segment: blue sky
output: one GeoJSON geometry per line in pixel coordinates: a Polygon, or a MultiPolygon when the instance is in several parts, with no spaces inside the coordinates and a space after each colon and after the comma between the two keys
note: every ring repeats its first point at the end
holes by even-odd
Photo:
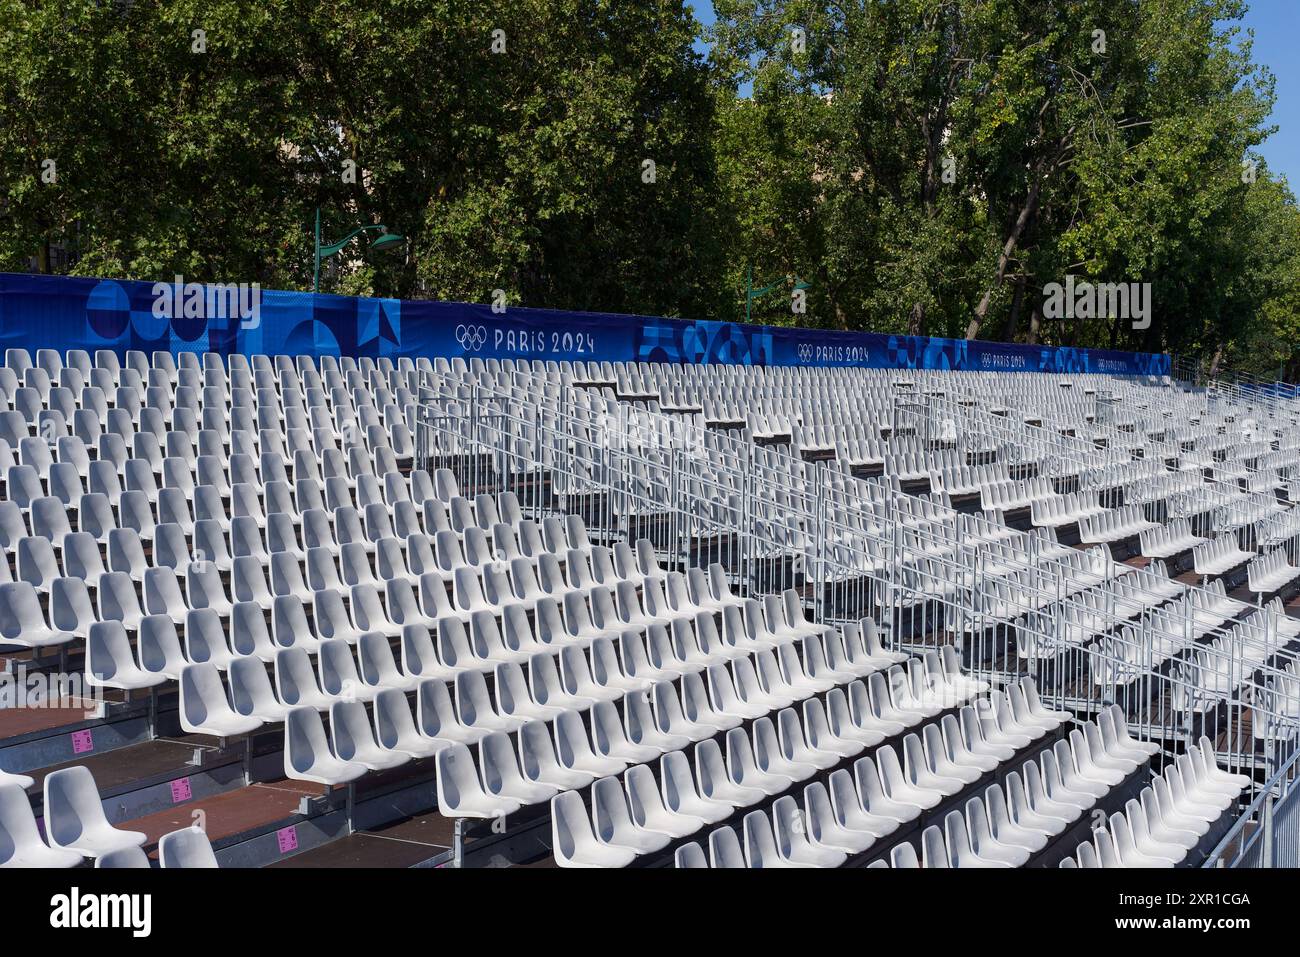
{"type": "Polygon", "coordinates": [[[1295,0],[1252,0],[1243,24],[1255,31],[1253,55],[1256,62],[1266,65],[1276,78],[1276,101],[1271,122],[1280,128],[1259,148],[1270,168],[1287,176],[1293,192],[1300,190],[1300,61],[1296,49],[1300,36],[1300,7],[1295,0]]]}
{"type": "MultiPolygon", "coordinates": [[[[1259,149],[1272,170],[1286,175],[1294,192],[1300,192],[1300,48],[1300,4],[1295,0],[1249,0],[1249,10],[1242,24],[1255,32],[1253,54],[1256,61],[1267,66],[1276,78],[1276,99],[1272,121],[1279,128],[1259,149]]],[[[704,24],[713,23],[714,16],[711,0],[690,0],[697,18],[704,24]]],[[[707,51],[705,45],[697,41],[696,47],[703,53],[707,51]]]]}

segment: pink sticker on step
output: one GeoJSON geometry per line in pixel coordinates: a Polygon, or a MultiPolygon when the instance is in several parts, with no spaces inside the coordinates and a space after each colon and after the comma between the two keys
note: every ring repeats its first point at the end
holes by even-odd
{"type": "Polygon", "coordinates": [[[71,733],[71,739],[72,747],[74,754],[81,754],[93,751],[93,739],[91,730],[87,729],[71,733]]]}
{"type": "Polygon", "coordinates": [[[296,826],[290,826],[277,831],[277,839],[280,853],[285,854],[298,848],[298,840],[296,832],[296,826]]]}
{"type": "Polygon", "coordinates": [[[185,777],[171,782],[170,784],[173,803],[176,804],[192,799],[192,791],[189,777],[185,777]]]}

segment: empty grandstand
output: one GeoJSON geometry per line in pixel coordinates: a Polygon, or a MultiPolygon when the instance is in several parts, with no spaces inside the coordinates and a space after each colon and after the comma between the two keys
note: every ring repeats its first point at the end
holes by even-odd
{"type": "Polygon", "coordinates": [[[1168,375],[668,362],[272,353],[8,348],[0,375],[0,643],[7,693],[0,719],[0,866],[76,867],[447,866],[673,867],[1133,867],[1297,863],[1300,848],[1271,838],[1291,816],[1300,712],[1300,618],[1290,614],[1300,589],[1300,401],[1280,392],[1193,384],[1168,375]]]}

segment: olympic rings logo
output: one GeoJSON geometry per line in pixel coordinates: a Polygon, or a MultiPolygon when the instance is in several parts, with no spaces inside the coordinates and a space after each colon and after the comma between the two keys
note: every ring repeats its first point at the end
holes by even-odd
{"type": "Polygon", "coordinates": [[[478,351],[486,344],[487,332],[485,327],[481,325],[462,325],[456,327],[455,336],[462,349],[466,351],[478,351]]]}

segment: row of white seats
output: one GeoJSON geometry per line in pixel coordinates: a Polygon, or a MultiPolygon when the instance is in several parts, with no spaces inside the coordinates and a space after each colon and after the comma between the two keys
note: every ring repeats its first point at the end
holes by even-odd
{"type": "MultiPolygon", "coordinates": [[[[775,843],[766,813],[754,810],[743,818],[748,866],[840,866],[850,855],[860,853],[975,782],[1035,740],[1055,731],[1069,715],[1041,708],[1031,681],[1017,686],[982,721],[972,705],[903,737],[902,758],[890,745],[856,761],[851,769],[834,770],[826,783],[812,782],[803,789],[805,812],[788,793],[772,806],[780,841],[775,843]]],[[[590,821],[579,794],[563,795],[552,801],[553,847],[560,866],[622,866],[728,816],[732,808],[750,806],[769,796],[781,794],[857,753],[827,751],[822,759],[796,746],[790,750],[805,756],[804,769],[772,784],[729,770],[732,786],[723,802],[706,798],[714,788],[697,751],[698,785],[663,766],[663,801],[629,772],[625,777],[626,799],[615,777],[598,781],[593,788],[590,821]],[[696,809],[723,803],[716,814],[687,814],[684,821],[674,807],[683,804],[696,809]]],[[[735,831],[725,827],[710,834],[710,849],[735,845],[735,831]]],[[[677,860],[699,861],[699,844],[679,848],[677,860]]],[[[728,758],[732,758],[732,737],[728,735],[728,758]]]]}
{"type": "Polygon", "coordinates": [[[1166,766],[1140,794],[1093,831],[1093,841],[1080,844],[1073,858],[1064,858],[1059,866],[1089,868],[1168,868],[1182,865],[1216,821],[1236,808],[1244,789],[1252,782],[1248,776],[1225,771],[1215,762],[1213,743],[1204,736],[1174,762],[1166,766]]]}
{"type": "MultiPolygon", "coordinates": [[[[149,862],[142,849],[147,835],[117,827],[108,822],[92,773],[82,764],[49,772],[43,783],[43,831],[39,828],[25,790],[34,782],[16,775],[10,780],[0,780],[0,868],[68,868],[80,865],[86,857],[94,860],[96,867],[149,867],[149,862]]],[[[191,826],[165,835],[159,840],[159,861],[163,868],[216,868],[218,864],[205,832],[191,826]]]]}
{"type": "MultiPolygon", "coordinates": [[[[993,784],[944,817],[943,828],[931,825],[922,834],[922,851],[926,867],[1021,867],[1093,808],[1116,783],[1116,768],[1132,773],[1156,751],[1156,746],[1132,739],[1119,709],[1109,710],[1072,732],[1068,746],[1063,742],[1043,753],[1040,767],[1031,761],[1008,773],[1002,786],[993,784]]],[[[784,807],[773,806],[771,825],[760,811],[747,816],[743,822],[744,852],[732,828],[722,828],[710,834],[708,859],[698,844],[685,845],[676,852],[677,867],[744,867],[835,866],[841,859],[831,853],[854,854],[868,850],[875,841],[852,844],[844,838],[855,835],[838,820],[827,816],[820,783],[807,787],[803,814],[790,798],[784,807]]],[[[956,768],[970,782],[1014,758],[1017,748],[966,753],[956,768]]],[[[913,845],[900,842],[889,855],[894,867],[920,867],[913,845]]],[[[921,808],[905,800],[890,808],[909,812],[903,823],[916,817],[921,808]]],[[[1049,727],[1062,713],[1038,712],[1043,727],[1049,727]]],[[[832,780],[832,800],[846,793],[832,780]]],[[[872,863],[872,867],[890,866],[883,858],[872,863]]],[[[856,779],[874,785],[870,775],[856,779]]]]}
{"type": "Polygon", "coordinates": [[[1247,566],[1248,588],[1253,592],[1261,596],[1281,591],[1300,577],[1300,568],[1290,563],[1288,552],[1285,548],[1278,548],[1251,560],[1247,566]]]}

